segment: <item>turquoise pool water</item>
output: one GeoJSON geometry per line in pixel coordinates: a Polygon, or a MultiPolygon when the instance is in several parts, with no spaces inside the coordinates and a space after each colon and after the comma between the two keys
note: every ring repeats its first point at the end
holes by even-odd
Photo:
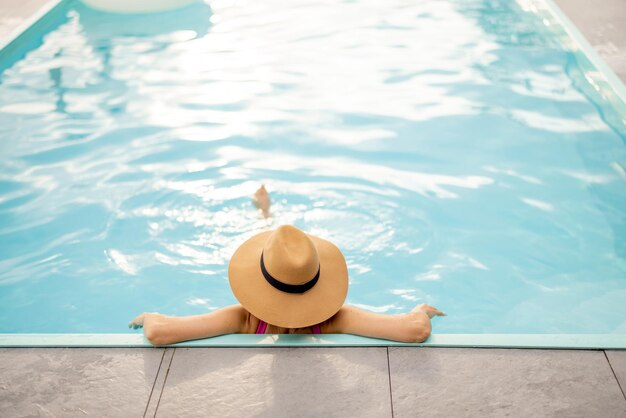
{"type": "Polygon", "coordinates": [[[128,333],[126,322],[141,310],[178,315],[200,313],[236,302],[225,278],[228,259],[242,240],[265,229],[287,222],[337,243],[347,258],[351,279],[347,302],[376,312],[401,313],[420,303],[434,304],[450,315],[434,323],[437,334],[626,334],[626,133],[623,106],[605,87],[598,72],[532,3],[501,1],[332,1],[296,3],[219,1],[152,16],[105,15],[71,2],[40,43],[18,59],[0,64],[0,333],[128,333]],[[261,182],[266,184],[273,198],[272,219],[264,220],[254,209],[249,198],[261,182]]]}

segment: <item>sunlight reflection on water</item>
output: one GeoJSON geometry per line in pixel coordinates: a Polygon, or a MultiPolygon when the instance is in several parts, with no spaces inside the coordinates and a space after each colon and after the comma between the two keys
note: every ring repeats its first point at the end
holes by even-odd
{"type": "Polygon", "coordinates": [[[529,5],[508,2],[362,1],[294,2],[215,1],[156,16],[118,16],[97,13],[79,5],[68,12],[67,21],[46,35],[42,44],[0,75],[0,290],[0,332],[122,332],[129,317],[141,310],[181,314],[197,313],[235,302],[226,280],[227,260],[246,237],[287,222],[335,242],[343,250],[351,273],[348,302],[378,312],[398,313],[424,302],[438,305],[450,315],[437,323],[438,332],[611,332],[623,326],[624,308],[617,303],[626,270],[623,167],[626,163],[623,132],[606,121],[621,118],[608,106],[601,109],[582,85],[600,91],[596,76],[576,66],[571,47],[563,50],[529,5]],[[266,183],[273,202],[271,219],[263,219],[249,201],[259,184],[266,183]],[[23,328],[15,318],[34,309],[42,314],[23,328]],[[524,309],[541,313],[541,322],[534,315],[518,314],[524,309]]]}

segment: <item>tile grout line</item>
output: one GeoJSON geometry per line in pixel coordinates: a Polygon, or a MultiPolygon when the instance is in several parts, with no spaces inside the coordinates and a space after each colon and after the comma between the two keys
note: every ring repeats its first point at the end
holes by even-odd
{"type": "Polygon", "coordinates": [[[157,404],[155,410],[153,418],[156,418],[157,413],[160,402],[167,380],[169,373],[173,360],[175,354],[176,348],[173,348],[172,356],[171,357],[168,365],[163,383],[157,404]]]}
{"type": "Polygon", "coordinates": [[[144,417],[153,417],[156,412],[157,404],[159,400],[165,383],[165,379],[167,375],[167,371],[171,365],[172,358],[174,349],[167,347],[164,352],[162,363],[159,369],[158,375],[150,401],[146,410],[144,413],[144,417]]]}
{"type": "Polygon", "coordinates": [[[153,384],[144,410],[143,417],[145,418],[148,409],[151,402],[154,389],[158,380],[159,375],[161,371],[163,360],[165,356],[166,349],[164,349],[162,355],[157,372],[155,376],[153,384]]]}
{"type": "Polygon", "coordinates": [[[391,417],[394,418],[393,400],[392,389],[391,375],[390,368],[389,352],[389,348],[387,345],[386,349],[387,359],[388,373],[389,391],[390,397],[391,417]]]}
{"type": "Polygon", "coordinates": [[[606,350],[602,350],[608,363],[611,370],[614,376],[620,390],[625,400],[626,400],[626,395],[614,370],[606,352],[606,350]]]}

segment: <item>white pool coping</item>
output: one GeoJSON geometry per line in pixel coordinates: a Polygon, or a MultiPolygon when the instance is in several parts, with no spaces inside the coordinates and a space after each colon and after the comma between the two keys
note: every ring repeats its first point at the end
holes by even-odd
{"type": "MultiPolygon", "coordinates": [[[[206,339],[185,342],[173,345],[183,347],[341,347],[374,346],[459,347],[494,348],[587,349],[626,349],[626,334],[433,334],[425,343],[411,344],[367,338],[351,335],[266,335],[232,334],[206,339]]],[[[149,347],[153,346],[140,334],[53,334],[25,333],[23,334],[0,334],[0,347],[149,347]]],[[[607,86],[602,86],[605,99],[609,100],[611,92],[620,100],[622,105],[626,105],[626,87],[619,78],[597,53],[576,27],[552,0],[529,0],[539,12],[547,11],[554,22],[560,25],[581,52],[606,80],[607,86]]],[[[26,20],[5,39],[0,39],[0,59],[11,49],[19,48],[21,43],[44,22],[51,12],[71,4],[72,0],[51,0],[30,18],[26,20]]]]}
{"type": "Polygon", "coordinates": [[[6,37],[4,39],[0,39],[0,51],[3,51],[11,46],[15,46],[21,38],[28,35],[30,29],[36,30],[36,25],[42,21],[52,11],[60,7],[64,3],[68,3],[72,0],[49,0],[36,12],[33,15],[26,19],[18,26],[6,37]]]}
{"type": "MultiPolygon", "coordinates": [[[[344,334],[309,335],[297,334],[271,334],[265,335],[243,334],[232,334],[199,340],[189,341],[171,345],[175,347],[338,347],[383,346],[446,347],[499,348],[570,349],[626,349],[626,334],[433,334],[425,343],[406,343],[362,337],[344,334]]],[[[0,347],[153,347],[141,333],[135,334],[0,334],[0,347]]]]}
{"type": "Polygon", "coordinates": [[[604,60],[600,56],[575,25],[563,12],[553,0],[534,0],[543,4],[550,13],[555,21],[560,25],[592,64],[603,76],[618,98],[626,105],[626,87],[622,81],[604,60]]]}

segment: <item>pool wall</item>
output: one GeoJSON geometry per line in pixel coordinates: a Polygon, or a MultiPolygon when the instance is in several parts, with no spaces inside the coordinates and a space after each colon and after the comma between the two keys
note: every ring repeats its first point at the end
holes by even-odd
{"type": "Polygon", "coordinates": [[[553,0],[539,0],[535,3],[543,4],[555,22],[561,27],[580,49],[580,55],[586,57],[591,63],[601,74],[612,89],[614,94],[621,100],[621,105],[626,106],[626,86],[604,60],[598,54],[595,50],[573,23],[554,2],[553,0]]]}
{"type": "Polygon", "coordinates": [[[36,48],[42,44],[43,37],[50,31],[57,27],[65,20],[63,12],[73,0],[49,0],[33,15],[30,18],[26,19],[5,38],[0,38],[0,73],[21,59],[31,50],[36,48]]]}
{"type": "MultiPolygon", "coordinates": [[[[382,346],[475,347],[590,349],[626,349],[626,334],[433,334],[427,342],[419,344],[411,344],[346,335],[253,335],[237,334],[180,343],[173,346],[192,347],[290,347],[298,346],[321,347],[382,346]]],[[[593,85],[603,98],[622,110],[626,109],[626,87],[613,71],[599,56],[585,38],[552,0],[519,1],[523,7],[530,8],[547,26],[551,25],[556,35],[576,48],[573,52],[581,63],[587,62],[602,80],[593,85]]],[[[28,19],[6,39],[0,39],[0,71],[4,70],[23,58],[29,51],[40,46],[45,34],[63,22],[63,11],[75,0],[50,0],[35,15],[28,19]]],[[[152,345],[140,333],[132,334],[0,334],[0,347],[148,347],[152,345]]]]}
{"type": "MultiPolygon", "coordinates": [[[[172,346],[187,347],[295,347],[301,346],[314,347],[393,346],[460,347],[487,348],[533,348],[552,349],[556,348],[575,349],[626,349],[626,335],[618,334],[444,334],[432,335],[426,342],[418,344],[405,343],[340,334],[317,335],[285,334],[256,335],[251,334],[231,334],[207,339],[191,341],[176,344],[172,346]]],[[[152,345],[140,334],[0,334],[0,347],[149,347],[152,345]]]]}

